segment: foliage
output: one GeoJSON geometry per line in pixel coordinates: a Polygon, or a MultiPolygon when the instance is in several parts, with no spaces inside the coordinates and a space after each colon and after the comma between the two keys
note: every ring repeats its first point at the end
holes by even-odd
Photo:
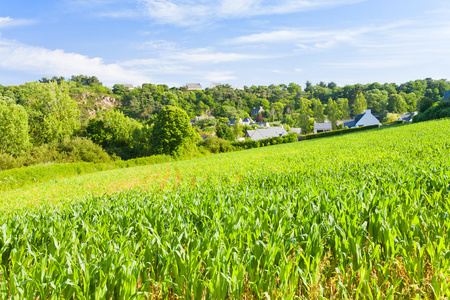
{"type": "Polygon", "coordinates": [[[8,154],[12,156],[16,156],[21,154],[29,147],[28,124],[28,116],[25,110],[22,106],[13,103],[12,99],[3,97],[0,101],[0,154],[8,154]]]}
{"type": "Polygon", "coordinates": [[[64,82],[58,85],[57,81],[53,81],[48,83],[40,83],[36,82],[28,83],[23,86],[23,94],[21,101],[27,111],[29,117],[30,137],[34,144],[40,145],[46,143],[56,140],[66,138],[72,136],[75,131],[80,128],[79,117],[79,112],[77,109],[77,104],[69,95],[68,85],[64,82]]]}
{"type": "Polygon", "coordinates": [[[329,121],[331,122],[333,131],[334,130],[337,129],[337,121],[341,118],[339,118],[341,114],[339,110],[339,106],[338,105],[334,100],[330,98],[327,105],[327,116],[329,121]]]}
{"type": "Polygon", "coordinates": [[[234,141],[235,139],[233,132],[229,126],[225,124],[219,124],[216,129],[216,133],[217,137],[230,141],[234,141]]]}
{"type": "Polygon", "coordinates": [[[420,122],[437,119],[445,118],[449,118],[450,116],[450,103],[448,102],[443,102],[436,106],[434,106],[429,108],[424,112],[417,115],[413,117],[413,122],[420,122]]]}
{"type": "Polygon", "coordinates": [[[344,299],[371,298],[380,299],[449,298],[450,256],[447,248],[450,243],[449,195],[448,184],[450,155],[448,151],[450,120],[440,120],[330,138],[222,154],[200,159],[90,174],[0,193],[2,205],[0,245],[1,257],[0,293],[10,298],[26,299],[41,298],[85,299],[175,298],[202,299],[259,299],[269,297],[275,299],[344,299]],[[133,185],[143,188],[129,190],[133,185]],[[11,209],[22,204],[22,209],[11,209]],[[77,202],[76,195],[84,197],[77,202]],[[111,194],[113,190],[124,192],[111,194]]]}
{"type": "Polygon", "coordinates": [[[173,156],[178,156],[183,155],[183,153],[187,148],[192,146],[199,138],[199,137],[192,129],[189,118],[185,111],[177,107],[171,106],[165,106],[157,116],[153,125],[152,138],[153,154],[165,154],[173,156]]]}
{"type": "Polygon", "coordinates": [[[401,95],[397,94],[391,94],[389,97],[389,103],[387,108],[388,110],[389,111],[393,113],[402,113],[406,112],[407,108],[407,105],[404,99],[401,95]]]}
{"type": "Polygon", "coordinates": [[[205,140],[199,143],[199,146],[204,147],[210,152],[213,153],[219,153],[230,152],[234,150],[234,148],[231,144],[229,140],[227,140],[220,138],[216,136],[208,136],[205,140]]]}
{"type": "Polygon", "coordinates": [[[361,114],[367,107],[367,102],[363,94],[361,93],[359,93],[356,98],[355,102],[354,103],[353,113],[355,116],[361,114]]]}
{"type": "Polygon", "coordinates": [[[313,110],[313,117],[317,123],[321,123],[325,121],[325,117],[323,113],[324,111],[323,105],[319,99],[314,99],[312,100],[313,110]]]}
{"type": "Polygon", "coordinates": [[[124,159],[128,159],[133,158],[136,154],[134,150],[135,144],[135,139],[136,131],[141,130],[143,126],[135,120],[127,117],[121,112],[116,110],[109,110],[104,114],[102,119],[91,119],[85,128],[82,134],[91,139],[97,144],[102,146],[108,153],[116,155],[124,159]]]}

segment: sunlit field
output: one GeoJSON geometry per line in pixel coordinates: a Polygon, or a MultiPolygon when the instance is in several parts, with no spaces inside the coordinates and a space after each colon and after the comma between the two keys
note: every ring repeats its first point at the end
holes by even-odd
{"type": "Polygon", "coordinates": [[[450,200],[450,120],[446,119],[299,142],[211,156],[199,159],[94,173],[36,184],[0,193],[1,226],[0,231],[1,266],[0,271],[0,293],[2,298],[27,299],[124,299],[182,298],[191,299],[233,299],[356,298],[379,299],[444,298],[450,296],[450,200]]]}

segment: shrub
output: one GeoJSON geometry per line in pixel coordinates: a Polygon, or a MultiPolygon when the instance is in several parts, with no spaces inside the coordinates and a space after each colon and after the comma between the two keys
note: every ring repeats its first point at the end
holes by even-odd
{"type": "Polygon", "coordinates": [[[450,117],[450,102],[445,102],[435,106],[433,106],[429,108],[424,112],[417,115],[413,117],[413,121],[414,123],[419,122],[443,118],[450,117]]]}
{"type": "Polygon", "coordinates": [[[202,146],[208,150],[212,153],[217,153],[230,152],[234,150],[234,148],[230,142],[230,141],[219,138],[215,136],[209,136],[203,141],[198,144],[202,146]]]}

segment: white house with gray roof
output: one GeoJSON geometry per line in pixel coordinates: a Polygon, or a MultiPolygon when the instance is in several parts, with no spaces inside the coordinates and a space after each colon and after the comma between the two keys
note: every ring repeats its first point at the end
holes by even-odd
{"type": "Polygon", "coordinates": [[[330,122],[318,123],[317,124],[314,120],[314,132],[315,134],[318,133],[330,131],[332,130],[332,124],[330,122]]]}
{"type": "Polygon", "coordinates": [[[343,125],[344,129],[346,127],[351,128],[365,126],[376,125],[380,125],[380,121],[371,113],[371,109],[367,109],[363,111],[363,113],[356,116],[355,119],[344,122],[343,125]]]}
{"type": "Polygon", "coordinates": [[[203,89],[200,83],[187,83],[186,86],[188,90],[201,90],[203,89]]]}
{"type": "Polygon", "coordinates": [[[272,128],[261,129],[251,130],[247,130],[245,136],[245,137],[249,138],[254,141],[258,141],[258,140],[276,137],[281,137],[288,134],[288,132],[282,127],[270,127],[272,128]]]}

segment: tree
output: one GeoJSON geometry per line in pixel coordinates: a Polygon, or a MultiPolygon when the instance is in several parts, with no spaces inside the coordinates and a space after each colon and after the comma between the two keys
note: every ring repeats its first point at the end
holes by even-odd
{"type": "Polygon", "coordinates": [[[332,129],[335,130],[337,129],[337,120],[339,119],[340,113],[338,105],[333,99],[329,98],[329,100],[327,106],[327,114],[328,118],[332,124],[332,129]]]}
{"type": "Polygon", "coordinates": [[[0,150],[2,154],[8,154],[12,156],[18,155],[24,152],[29,145],[28,126],[28,116],[24,108],[20,105],[14,104],[12,100],[0,96],[0,150]]]}
{"type": "Polygon", "coordinates": [[[389,112],[398,113],[402,113],[406,112],[407,108],[407,105],[404,99],[401,95],[397,94],[391,94],[389,97],[388,102],[388,106],[387,108],[389,112]]]}
{"type": "Polygon", "coordinates": [[[367,106],[371,109],[373,113],[382,114],[386,111],[388,103],[388,93],[384,90],[374,89],[369,91],[368,91],[365,96],[365,97],[367,101],[367,106]]]}
{"type": "Polygon", "coordinates": [[[320,100],[316,98],[312,100],[313,108],[313,118],[314,118],[316,122],[320,123],[324,122],[325,118],[324,114],[323,113],[324,109],[322,104],[320,100]]]}
{"type": "Polygon", "coordinates": [[[367,110],[367,102],[363,94],[362,93],[358,93],[360,94],[357,94],[354,104],[354,108],[353,111],[354,115],[356,115],[361,114],[366,108],[367,110]]]}
{"type": "Polygon", "coordinates": [[[429,108],[433,106],[433,102],[430,98],[426,97],[422,97],[419,102],[419,110],[422,114],[423,113],[429,108]]]}
{"type": "Polygon", "coordinates": [[[337,103],[339,108],[340,114],[339,119],[347,119],[350,117],[349,112],[349,108],[348,99],[344,98],[338,98],[337,103]]]}
{"type": "Polygon", "coordinates": [[[226,140],[233,141],[235,140],[234,135],[230,127],[225,124],[221,124],[217,126],[216,133],[217,137],[221,138],[226,140]]]}
{"type": "Polygon", "coordinates": [[[81,125],[79,119],[80,113],[78,109],[76,101],[70,97],[68,83],[64,81],[59,84],[55,81],[47,83],[41,83],[35,82],[26,84],[22,86],[24,94],[22,101],[28,113],[29,117],[30,132],[31,138],[35,144],[42,144],[72,136],[75,131],[79,129],[81,125]]]}
{"type": "Polygon", "coordinates": [[[158,114],[153,125],[152,136],[152,146],[154,154],[168,154],[174,156],[180,156],[191,147],[194,147],[194,144],[199,138],[190,125],[190,120],[186,112],[180,108],[172,106],[165,106],[158,114]]]}
{"type": "Polygon", "coordinates": [[[297,125],[301,128],[302,132],[302,133],[306,134],[310,132],[310,119],[309,115],[305,114],[300,114],[298,118],[297,125]]]}

